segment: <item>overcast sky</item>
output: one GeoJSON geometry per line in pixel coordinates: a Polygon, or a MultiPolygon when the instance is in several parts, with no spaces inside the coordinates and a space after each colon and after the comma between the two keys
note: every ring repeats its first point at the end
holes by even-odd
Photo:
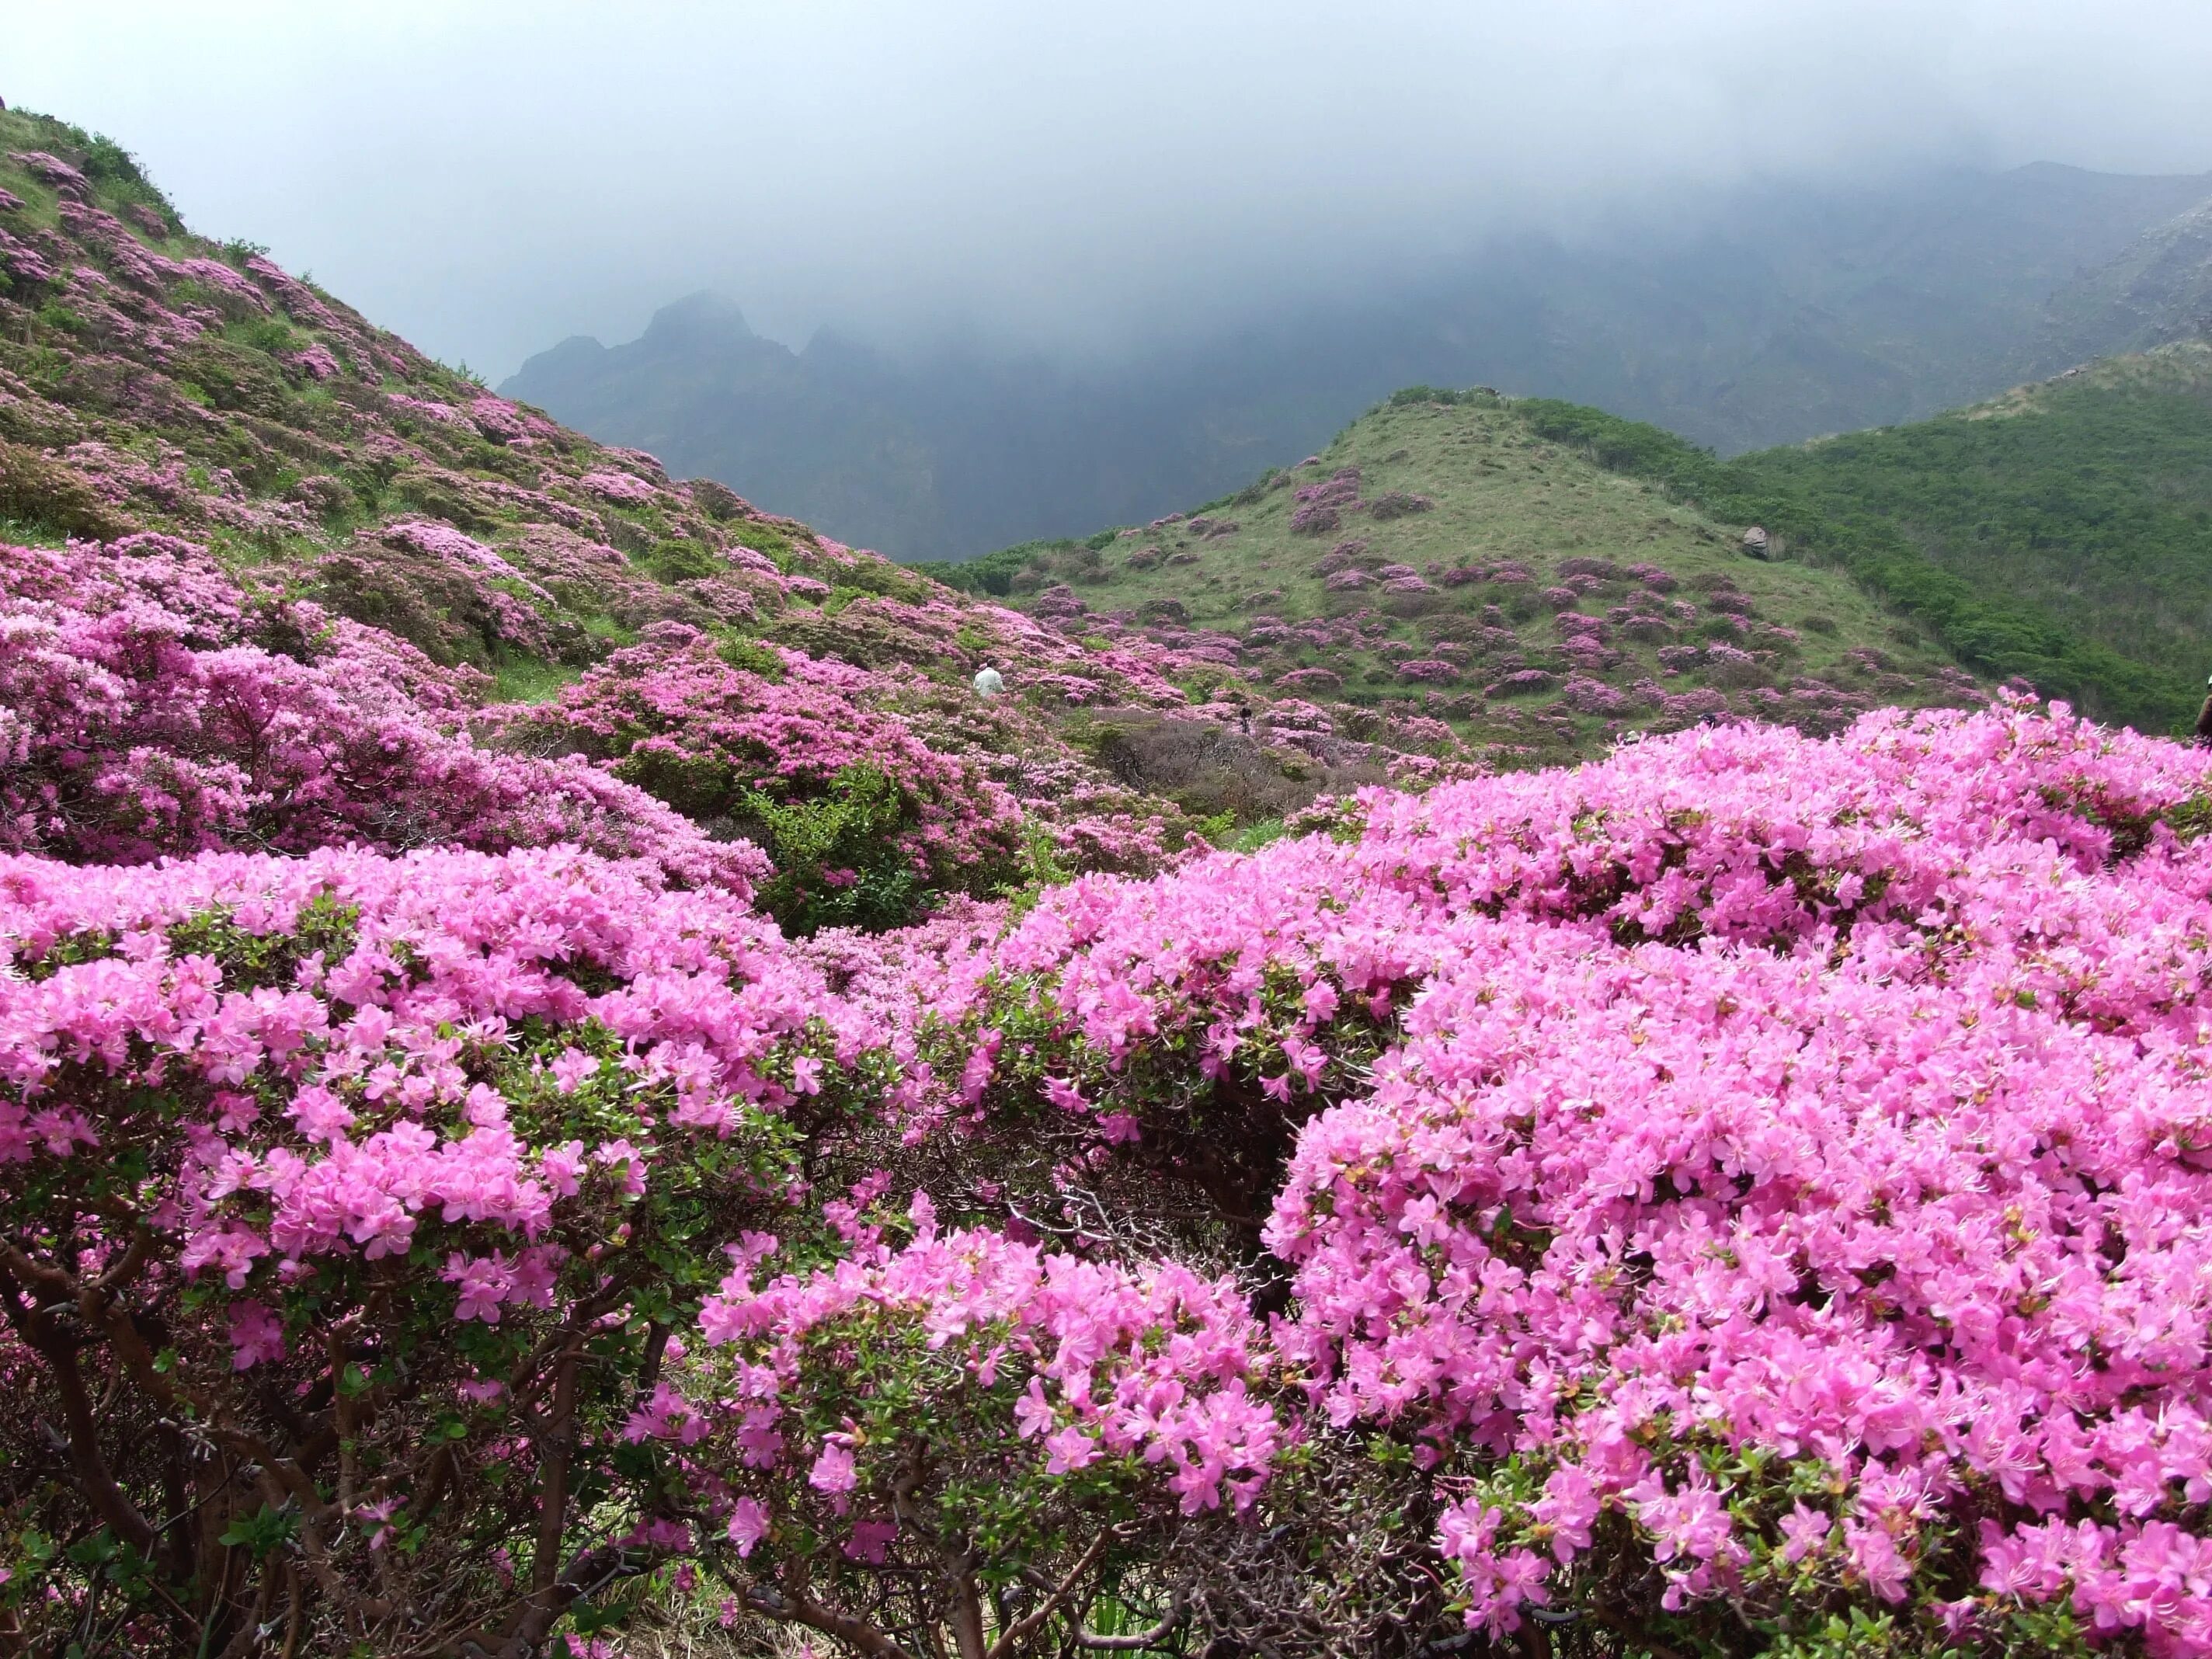
{"type": "Polygon", "coordinates": [[[424,0],[222,4],[0,0],[0,96],[106,132],[135,151],[198,229],[256,240],[425,349],[498,378],[568,334],[629,338],[659,302],[705,286],[737,298],[759,331],[796,343],[825,320],[868,333],[945,318],[1030,341],[1092,343],[1164,316],[1214,315],[1271,296],[1312,294],[1439,258],[1485,227],[1587,218],[1678,185],[2045,159],[2124,172],[2212,169],[2212,3],[2203,0],[1127,0],[1087,8],[1036,0],[588,4],[424,0]]]}

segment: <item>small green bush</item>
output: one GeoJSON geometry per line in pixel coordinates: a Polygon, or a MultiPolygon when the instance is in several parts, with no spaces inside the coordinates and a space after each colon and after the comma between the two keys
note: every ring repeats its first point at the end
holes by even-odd
{"type": "Polygon", "coordinates": [[[807,937],[826,927],[844,927],[874,932],[901,927],[916,919],[928,896],[923,879],[897,842],[909,817],[909,804],[894,781],[873,765],[858,764],[841,770],[822,798],[786,804],[754,791],[745,799],[745,816],[776,869],[757,895],[757,902],[790,933],[807,937]]]}
{"type": "Polygon", "coordinates": [[[227,340],[205,336],[177,356],[178,375],[203,388],[215,409],[239,410],[268,418],[282,417],[290,397],[289,386],[262,350],[249,349],[227,340]]]}
{"type": "Polygon", "coordinates": [[[720,560],[708,550],[691,541],[672,539],[661,542],[642,562],[647,571],[662,581],[671,583],[703,579],[715,574],[724,568],[720,560]]]}
{"type": "Polygon", "coordinates": [[[23,446],[0,441],[0,518],[36,526],[53,535],[106,539],[126,532],[131,526],[122,514],[102,501],[82,475],[23,446]]]}
{"type": "Polygon", "coordinates": [[[39,323],[47,329],[73,335],[82,335],[88,332],[89,325],[83,317],[58,299],[49,297],[40,307],[37,314],[39,323]]]}
{"type": "Polygon", "coordinates": [[[774,648],[760,641],[741,635],[731,635],[724,640],[717,649],[720,659],[733,668],[750,672],[775,683],[781,683],[786,672],[782,658],[774,648]]]}
{"type": "Polygon", "coordinates": [[[103,135],[92,135],[86,144],[82,169],[87,177],[96,183],[127,184],[148,190],[152,187],[136,157],[115,141],[103,135]]]}
{"type": "Polygon", "coordinates": [[[273,356],[290,351],[295,348],[296,337],[292,326],[281,318],[269,317],[254,319],[230,325],[225,331],[226,337],[236,343],[273,356]]]}

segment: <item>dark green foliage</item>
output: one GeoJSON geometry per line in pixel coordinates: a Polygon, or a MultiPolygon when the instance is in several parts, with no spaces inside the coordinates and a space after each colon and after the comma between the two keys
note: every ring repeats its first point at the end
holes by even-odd
{"type": "Polygon", "coordinates": [[[691,486],[694,501],[716,522],[723,522],[742,515],[744,510],[744,500],[726,486],[712,479],[692,479],[691,486]]]}
{"type": "Polygon", "coordinates": [[[1087,544],[1064,538],[1024,543],[966,561],[924,562],[907,567],[942,583],[970,593],[1004,597],[1012,592],[1014,577],[1037,562],[1041,556],[1066,551],[1081,546],[1096,550],[1113,541],[1115,532],[1106,532],[1103,540],[1096,537],[1087,544]]]}
{"type": "Polygon", "coordinates": [[[2018,412],[1960,414],[1743,458],[1741,470],[1796,499],[1842,534],[1866,539],[1886,532],[1982,594],[2005,594],[2122,659],[2148,688],[2163,683],[2162,699],[2130,716],[2176,730],[2194,716],[2197,686],[2212,665],[2212,376],[2195,381],[2120,376],[2115,368],[2038,388],[2018,412]]]}
{"type": "Polygon", "coordinates": [[[37,314],[39,323],[46,328],[72,335],[82,336],[88,332],[88,326],[84,318],[58,298],[49,297],[41,306],[37,314]]]}
{"type": "Polygon", "coordinates": [[[451,479],[419,469],[410,469],[397,475],[390,483],[391,492],[407,506],[427,516],[442,519],[471,533],[478,535],[493,530],[495,521],[475,496],[451,479]]]}
{"type": "Polygon", "coordinates": [[[851,597],[875,594],[915,605],[927,602],[932,591],[927,581],[906,568],[890,562],[864,560],[851,565],[810,564],[807,573],[819,575],[851,597]]]}
{"type": "Polygon", "coordinates": [[[747,797],[744,811],[748,827],[775,866],[775,873],[763,885],[757,902],[789,933],[806,936],[832,926],[878,932],[915,921],[927,898],[927,880],[896,842],[910,818],[910,804],[893,780],[876,767],[860,763],[839,772],[822,798],[785,803],[756,792],[747,797]]]}
{"type": "Polygon", "coordinates": [[[226,337],[238,343],[272,356],[294,350],[298,343],[295,332],[289,324],[281,318],[267,317],[232,324],[225,330],[226,337]]]}
{"type": "Polygon", "coordinates": [[[343,959],[354,947],[359,908],[327,892],[319,894],[301,909],[296,927],[289,933],[264,933],[240,927],[229,909],[218,908],[198,912],[171,926],[167,936],[170,949],[180,957],[205,956],[222,965],[225,985],[244,991],[294,984],[301,962],[317,953],[333,962],[343,959]]]}
{"type": "Polygon", "coordinates": [[[265,349],[257,349],[210,337],[198,340],[177,355],[176,375],[202,388],[212,407],[274,418],[284,414],[291,393],[282,375],[268,360],[265,349]]]}
{"type": "Polygon", "coordinates": [[[100,499],[82,475],[32,449],[0,440],[0,517],[28,525],[54,535],[106,538],[123,533],[130,527],[120,514],[100,499]]]}
{"type": "MultiPolygon", "coordinates": [[[[1849,512],[1838,509],[1849,493],[1799,475],[1770,454],[1726,461],[1660,428],[1556,399],[1525,399],[1512,406],[1538,435],[1583,450],[1607,469],[1651,480],[1723,523],[1762,525],[1796,554],[1839,564],[1869,588],[1926,625],[1962,662],[1996,677],[2022,676],[2047,694],[2069,697],[2095,715],[2156,731],[2172,731],[2194,710],[2193,688],[2188,678],[2113,650],[2072,618],[2062,623],[2033,586],[1973,580],[1937,562],[1881,504],[1877,489],[1849,512]]],[[[1815,459],[1832,444],[1785,454],[1815,459]]]]}
{"type": "Polygon", "coordinates": [[[712,551],[692,541],[672,539],[662,541],[642,562],[647,570],[659,580],[671,583],[702,579],[714,574],[724,567],[712,551]]]}
{"type": "Polygon", "coordinates": [[[718,647],[718,654],[724,662],[735,668],[751,672],[774,683],[781,683],[786,674],[784,662],[780,654],[767,644],[740,635],[732,635],[725,639],[718,647]]]}
{"type": "Polygon", "coordinates": [[[97,183],[123,183],[143,188],[151,188],[136,157],[105,135],[93,135],[86,143],[82,169],[88,178],[97,183]]]}

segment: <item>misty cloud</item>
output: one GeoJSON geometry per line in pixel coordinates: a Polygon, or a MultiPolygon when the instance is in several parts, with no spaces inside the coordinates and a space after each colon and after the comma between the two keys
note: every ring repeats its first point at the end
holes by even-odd
{"type": "Polygon", "coordinates": [[[1435,270],[1490,231],[1533,227],[1580,234],[1620,212],[1682,212],[1745,180],[2052,160],[2124,172],[2198,172],[2212,166],[2212,28],[2199,0],[2083,6],[2075,0],[1491,3],[1132,3],[1087,11],[1000,0],[917,4],[443,5],[417,2],[372,8],[103,6],[24,8],[12,21],[0,94],[107,131],[137,151],[200,229],[253,238],[432,351],[502,376],[531,352],[578,331],[626,339],[662,301],[706,286],[736,297],[757,330],[796,343],[824,323],[885,339],[951,326],[1018,346],[1077,350],[1435,270]]]}

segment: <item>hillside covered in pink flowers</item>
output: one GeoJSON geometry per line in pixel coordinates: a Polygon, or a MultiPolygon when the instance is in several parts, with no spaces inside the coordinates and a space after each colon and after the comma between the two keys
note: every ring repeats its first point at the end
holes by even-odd
{"type": "MultiPolygon", "coordinates": [[[[1760,678],[1632,725],[1567,703],[1543,742],[1439,675],[1389,698],[1231,640],[1036,588],[1030,616],[951,590],[488,395],[246,248],[195,241],[123,152],[56,122],[0,113],[0,1654],[1024,1656],[1053,1655],[2170,1656],[2212,1652],[2212,810],[2203,753],[1943,675],[1790,701],[1783,565],[1726,584],[1760,678]]],[[[1584,678],[1601,687],[1673,600],[1636,545],[1586,550],[1584,678]]],[[[1383,502],[1346,464],[1280,489],[1282,517],[1383,502]]],[[[1409,615],[1382,608],[1327,622],[1393,640],[1409,615]]]]}
{"type": "Polygon", "coordinates": [[[931,572],[1073,631],[1219,653],[1270,695],[1334,701],[1336,718],[1401,731],[1412,721],[1440,722],[1488,766],[1511,768],[1589,757],[1628,733],[1673,731],[1716,718],[1750,718],[1826,733],[1873,707],[1972,704],[1982,693],[1929,626],[1880,599],[1836,561],[1759,526],[1759,557],[1744,552],[1748,524],[1723,522],[1675,493],[1608,467],[1570,430],[1593,410],[1492,393],[1413,387],[1365,413],[1320,453],[1276,469],[1230,497],[1077,542],[1030,544],[931,572]]]}

